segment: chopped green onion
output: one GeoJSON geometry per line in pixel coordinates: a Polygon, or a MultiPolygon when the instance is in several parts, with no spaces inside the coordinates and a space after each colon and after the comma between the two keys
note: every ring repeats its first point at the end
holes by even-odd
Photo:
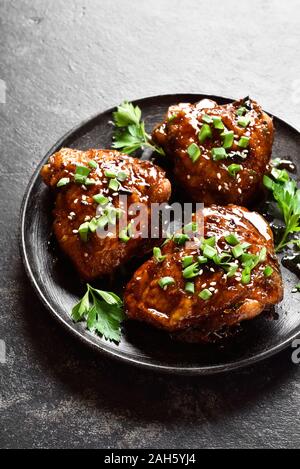
{"type": "Polygon", "coordinates": [[[207,260],[207,257],[200,255],[197,257],[197,260],[199,264],[203,264],[207,262],[208,258],[207,260]]]}
{"type": "Polygon", "coordinates": [[[78,230],[80,237],[82,241],[87,242],[88,238],[89,226],[89,222],[86,222],[80,225],[78,230]]]}
{"type": "Polygon", "coordinates": [[[116,178],[116,173],[110,170],[105,170],[104,173],[106,177],[111,178],[116,178]]]}
{"type": "Polygon", "coordinates": [[[232,176],[235,177],[236,177],[236,175],[240,170],[241,172],[242,166],[240,164],[236,164],[234,163],[230,165],[227,168],[228,173],[232,176]]]}
{"type": "Polygon", "coordinates": [[[234,263],[229,263],[225,265],[224,264],[223,268],[226,272],[227,277],[229,278],[235,275],[236,272],[238,268],[238,265],[234,263]]]}
{"type": "Polygon", "coordinates": [[[258,256],[249,253],[245,253],[241,256],[240,260],[242,263],[243,267],[249,267],[252,269],[257,265],[258,261],[258,256]]]}
{"type": "Polygon", "coordinates": [[[212,295],[212,291],[211,293],[208,289],[204,289],[198,294],[200,295],[198,295],[201,299],[206,300],[210,299],[212,295]]]}
{"type": "Polygon", "coordinates": [[[185,291],[189,293],[192,293],[192,295],[195,291],[195,287],[194,283],[190,282],[187,282],[185,285],[185,291]]]}
{"type": "Polygon", "coordinates": [[[174,235],[173,239],[176,244],[181,245],[185,243],[189,238],[190,237],[186,234],[183,234],[179,233],[174,235]]]}
{"type": "Polygon", "coordinates": [[[166,257],[166,255],[162,255],[161,250],[159,247],[154,247],[153,250],[153,256],[157,262],[162,262],[166,257]]]}
{"type": "Polygon", "coordinates": [[[251,247],[252,244],[248,242],[245,242],[241,243],[241,245],[243,249],[243,250],[247,250],[250,246],[251,247]]]}
{"type": "Polygon", "coordinates": [[[117,178],[120,182],[124,182],[127,178],[128,177],[127,173],[123,171],[119,171],[117,174],[116,178],[117,176],[117,178]]]}
{"type": "Polygon", "coordinates": [[[158,282],[159,286],[163,289],[167,287],[168,285],[172,285],[175,284],[175,281],[173,277],[166,276],[166,277],[161,278],[158,282]]]}
{"type": "Polygon", "coordinates": [[[122,229],[119,234],[119,239],[124,242],[126,243],[127,242],[130,240],[130,236],[128,234],[128,227],[126,227],[122,229]]]}
{"type": "Polygon", "coordinates": [[[280,170],[276,168],[272,168],[271,172],[271,176],[272,175],[276,181],[283,182],[287,182],[289,179],[289,175],[287,171],[283,169],[284,170],[280,170]]]}
{"type": "Polygon", "coordinates": [[[250,283],[251,277],[251,268],[249,267],[245,267],[242,272],[241,281],[243,284],[247,284],[250,283]]]}
{"type": "Polygon", "coordinates": [[[96,203],[100,205],[105,205],[109,203],[109,199],[102,194],[100,193],[95,195],[94,194],[93,198],[96,203]]]}
{"type": "Polygon", "coordinates": [[[196,143],[192,143],[187,149],[187,152],[189,156],[193,163],[197,161],[201,154],[201,151],[199,147],[196,143]]]}
{"type": "Polygon", "coordinates": [[[79,184],[85,184],[87,177],[79,174],[75,174],[74,177],[74,181],[79,184]]]}
{"type": "Polygon", "coordinates": [[[213,236],[212,237],[204,239],[202,239],[202,245],[204,248],[204,245],[208,245],[212,247],[215,247],[216,243],[216,238],[217,237],[213,236]]]}
{"type": "Polygon", "coordinates": [[[212,117],[214,128],[218,129],[219,130],[224,130],[224,125],[222,121],[221,117],[213,116],[215,117],[212,117]]]}
{"type": "Polygon", "coordinates": [[[231,249],[233,255],[235,258],[239,258],[244,252],[242,246],[239,244],[235,246],[231,249]]]}
{"type": "Polygon", "coordinates": [[[199,265],[197,262],[190,265],[183,270],[183,277],[186,278],[186,279],[195,277],[199,275],[199,265]]]}
{"type": "Polygon", "coordinates": [[[96,169],[98,168],[98,165],[96,161],[92,160],[88,162],[88,164],[91,168],[96,169]]]}
{"type": "Polygon", "coordinates": [[[226,159],[228,156],[226,152],[225,148],[221,147],[214,147],[216,148],[212,148],[212,152],[213,160],[216,161],[224,159],[226,159]]]}
{"type": "Polygon", "coordinates": [[[273,271],[272,267],[270,266],[266,266],[263,272],[264,276],[268,277],[272,275],[273,271]]]}
{"type": "Polygon", "coordinates": [[[172,114],[172,115],[168,117],[168,122],[172,122],[177,116],[177,114],[172,114]]]}
{"type": "Polygon", "coordinates": [[[202,117],[202,121],[208,124],[211,124],[213,122],[213,118],[210,116],[206,114],[205,113],[202,117]]]}
{"type": "Polygon", "coordinates": [[[57,183],[57,187],[62,187],[66,185],[70,182],[70,178],[66,177],[65,178],[61,178],[57,183]]]}
{"type": "Polygon", "coordinates": [[[97,182],[92,178],[86,178],[84,184],[88,186],[91,185],[93,185],[97,182]]]}
{"type": "Polygon", "coordinates": [[[88,167],[80,165],[78,165],[76,166],[75,175],[79,175],[87,177],[90,173],[91,170],[88,167]]]}
{"type": "Polygon", "coordinates": [[[241,116],[242,116],[247,112],[247,108],[243,106],[242,106],[238,108],[236,112],[236,115],[241,116]]]}
{"type": "Polygon", "coordinates": [[[190,265],[194,262],[194,260],[193,256],[186,256],[182,258],[182,264],[184,268],[188,267],[190,265]]]}
{"type": "Polygon", "coordinates": [[[217,254],[217,250],[214,248],[206,244],[205,243],[203,250],[203,256],[209,259],[213,259],[213,257],[217,254]]]}
{"type": "Polygon", "coordinates": [[[242,148],[247,148],[249,144],[250,138],[251,137],[243,136],[242,136],[238,142],[238,146],[242,148]]]}
{"type": "Polygon", "coordinates": [[[192,222],[190,223],[186,225],[185,225],[183,229],[184,233],[195,232],[197,232],[198,228],[198,226],[196,222],[192,222]]]}
{"type": "Polygon", "coordinates": [[[246,128],[250,122],[250,117],[246,115],[247,116],[240,116],[238,120],[238,124],[242,127],[246,128]]]}
{"type": "Polygon", "coordinates": [[[100,229],[103,229],[109,222],[108,217],[106,215],[102,215],[98,220],[97,225],[100,229]]]}
{"type": "Polygon", "coordinates": [[[115,192],[118,191],[119,187],[120,187],[120,183],[116,180],[118,179],[112,178],[109,183],[108,188],[115,192]]]}
{"type": "Polygon", "coordinates": [[[266,247],[263,247],[260,252],[259,254],[259,258],[258,261],[260,262],[264,262],[266,259],[267,250],[266,247]]]}
{"type": "Polygon", "coordinates": [[[232,147],[234,140],[234,132],[232,131],[222,132],[221,136],[223,139],[223,148],[228,149],[232,147]]]}
{"type": "Polygon", "coordinates": [[[232,233],[226,236],[225,237],[226,242],[230,245],[233,246],[237,245],[239,242],[239,241],[235,234],[232,233]]]}
{"type": "Polygon", "coordinates": [[[207,138],[211,138],[212,136],[212,132],[210,127],[208,124],[204,124],[201,129],[199,133],[198,134],[198,138],[200,142],[200,143],[204,143],[207,138]]]}
{"type": "Polygon", "coordinates": [[[218,265],[224,264],[225,263],[226,265],[231,258],[232,258],[231,254],[226,252],[223,252],[219,255],[215,255],[213,258],[214,263],[218,265]]]}
{"type": "Polygon", "coordinates": [[[94,217],[89,223],[89,229],[92,233],[96,231],[98,226],[98,219],[94,217]]]}

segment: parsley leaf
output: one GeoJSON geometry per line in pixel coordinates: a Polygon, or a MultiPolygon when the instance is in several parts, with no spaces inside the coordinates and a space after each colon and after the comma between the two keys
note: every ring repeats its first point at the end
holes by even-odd
{"type": "Polygon", "coordinates": [[[109,340],[119,343],[121,336],[121,323],[124,319],[123,304],[121,299],[114,293],[96,289],[87,284],[87,291],[81,300],[73,307],[71,317],[76,322],[86,320],[88,330],[99,333],[102,336],[109,340]]]}
{"type": "Polygon", "coordinates": [[[266,175],[264,176],[263,180],[265,187],[271,191],[284,220],[285,224],[285,229],[281,239],[276,248],[276,252],[280,251],[291,242],[288,238],[290,234],[295,233],[300,231],[300,189],[298,189],[296,181],[290,177],[285,170],[275,170],[273,169],[271,174],[272,178],[266,175]]]}
{"type": "Polygon", "coordinates": [[[146,131],[144,121],[141,120],[141,109],[137,106],[135,106],[131,103],[124,101],[113,114],[113,119],[115,127],[112,147],[124,153],[130,154],[140,148],[148,147],[155,151],[161,155],[165,154],[162,148],[156,145],[151,140],[151,136],[146,131]]]}

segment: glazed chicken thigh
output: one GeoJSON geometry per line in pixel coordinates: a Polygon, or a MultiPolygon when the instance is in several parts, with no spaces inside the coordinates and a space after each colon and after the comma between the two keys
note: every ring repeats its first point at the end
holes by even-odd
{"type": "Polygon", "coordinates": [[[152,138],[155,143],[161,146],[173,164],[174,178],[187,195],[195,201],[210,204],[214,203],[225,205],[232,203],[246,206],[254,202],[258,195],[262,185],[262,179],[270,159],[273,139],[273,121],[254,100],[246,99],[223,105],[219,105],[214,101],[205,99],[195,104],[184,103],[176,105],[170,107],[165,121],[157,126],[152,133],[152,138]]]}
{"type": "Polygon", "coordinates": [[[155,202],[159,203],[168,201],[171,191],[171,186],[163,170],[148,161],[141,161],[115,151],[105,150],[95,150],[81,151],[65,148],[50,157],[49,162],[41,169],[41,175],[45,183],[56,191],[56,199],[54,211],[54,232],[60,246],[73,262],[79,273],[84,279],[89,280],[113,273],[116,269],[134,256],[144,255],[158,240],[147,239],[140,236],[131,237],[129,227],[122,228],[121,233],[114,236],[109,231],[105,237],[100,237],[98,231],[99,227],[120,225],[125,215],[129,224],[132,218],[121,203],[120,195],[127,195],[127,208],[132,204],[144,203],[148,210],[148,217],[150,217],[150,204],[155,202]]]}
{"type": "Polygon", "coordinates": [[[210,341],[219,332],[244,320],[251,319],[258,315],[266,308],[279,302],[283,295],[282,281],[279,266],[274,250],[272,233],[267,223],[259,214],[234,205],[223,207],[214,205],[203,210],[204,234],[202,238],[190,234],[190,240],[183,243],[187,236],[176,235],[163,246],[159,255],[154,256],[138,269],[127,286],[124,299],[127,316],[132,319],[143,321],[170,332],[174,337],[185,341],[198,342],[210,341]]]}

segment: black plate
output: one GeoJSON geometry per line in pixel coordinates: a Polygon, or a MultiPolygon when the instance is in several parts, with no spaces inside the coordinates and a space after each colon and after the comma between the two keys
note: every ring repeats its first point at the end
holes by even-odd
{"type": "MultiPolygon", "coordinates": [[[[241,332],[220,345],[201,346],[176,343],[164,333],[141,324],[127,323],[119,345],[107,341],[87,331],[83,323],[74,324],[70,317],[71,308],[82,295],[84,288],[70,264],[59,252],[51,233],[51,210],[53,202],[49,190],[43,183],[39,174],[41,167],[52,153],[64,146],[84,150],[91,148],[107,148],[111,147],[112,127],[109,123],[114,110],[110,109],[84,122],[60,139],[42,160],[35,172],[26,190],[21,211],[21,250],[26,270],[31,281],[42,302],[59,321],[82,341],[96,349],[122,360],[141,366],[175,373],[198,374],[210,374],[240,368],[263,359],[279,351],[290,344],[300,331],[299,294],[290,294],[297,280],[296,276],[282,266],[285,289],[285,297],[282,303],[276,307],[277,320],[262,315],[251,321],[243,323],[241,332]]],[[[222,104],[232,100],[219,97],[193,94],[181,94],[150,97],[136,101],[141,108],[146,125],[149,130],[162,119],[169,105],[179,102],[195,102],[203,98],[211,98],[222,104]]],[[[298,131],[278,118],[274,117],[276,131],[272,157],[288,158],[299,164],[300,135],[298,131]]]]}

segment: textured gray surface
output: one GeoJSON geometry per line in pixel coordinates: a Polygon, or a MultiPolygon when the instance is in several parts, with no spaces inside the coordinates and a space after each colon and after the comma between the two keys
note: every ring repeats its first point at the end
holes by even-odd
{"type": "Polygon", "coordinates": [[[205,379],[163,376],[124,366],[96,355],[67,335],[49,316],[39,302],[25,277],[18,250],[18,212],[23,193],[34,167],[51,145],[66,131],[81,120],[123,100],[162,93],[183,92],[201,92],[238,97],[249,94],[259,100],[265,108],[295,124],[299,124],[299,1],[293,0],[287,2],[254,0],[250,2],[228,1],[122,0],[58,0],[51,2],[36,0],[0,0],[1,39],[0,78],[7,83],[6,104],[0,104],[1,186],[1,286],[0,339],[5,340],[7,349],[7,364],[0,364],[0,447],[115,447],[122,448],[145,447],[155,448],[232,447],[299,447],[300,367],[291,363],[289,350],[260,365],[235,374],[205,379]]]}

